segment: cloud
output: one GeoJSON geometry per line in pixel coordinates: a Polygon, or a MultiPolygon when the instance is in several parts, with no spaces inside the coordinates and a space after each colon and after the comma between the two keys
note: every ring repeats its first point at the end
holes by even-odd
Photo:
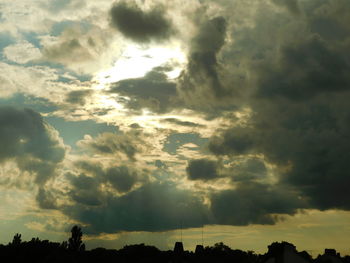
{"type": "Polygon", "coordinates": [[[104,155],[111,155],[116,154],[114,155],[122,154],[126,156],[131,160],[135,160],[135,155],[141,151],[142,147],[137,144],[145,145],[142,140],[137,133],[132,132],[124,134],[118,134],[110,133],[106,132],[99,135],[94,139],[89,136],[85,136],[85,138],[77,143],[79,147],[90,149],[92,152],[97,153],[104,155]]]}
{"type": "Polygon", "coordinates": [[[42,187],[40,187],[37,194],[36,199],[37,202],[40,208],[47,209],[57,209],[57,204],[56,199],[54,194],[42,187]]]}
{"type": "Polygon", "coordinates": [[[68,175],[71,182],[72,188],[72,189],[69,193],[69,195],[73,200],[79,204],[81,204],[91,206],[101,205],[103,197],[103,195],[99,188],[100,187],[100,183],[98,177],[88,176],[84,174],[80,174],[79,176],[70,176],[68,175]]]}
{"type": "Polygon", "coordinates": [[[347,73],[350,68],[350,63],[345,59],[341,50],[333,49],[331,45],[317,36],[312,35],[304,38],[297,44],[288,43],[283,46],[274,63],[269,67],[263,67],[259,73],[259,87],[258,95],[267,97],[280,96],[293,100],[303,100],[324,93],[331,93],[348,89],[350,78],[347,73]]]}
{"type": "Polygon", "coordinates": [[[173,155],[177,154],[178,149],[182,146],[188,144],[188,143],[198,145],[198,149],[201,151],[205,151],[205,146],[208,140],[209,139],[203,138],[199,135],[201,134],[195,133],[171,133],[166,139],[164,143],[163,148],[162,150],[169,153],[173,155]]]}
{"type": "Polygon", "coordinates": [[[27,41],[23,41],[16,43],[17,44],[10,45],[4,48],[3,53],[4,55],[7,59],[20,64],[24,64],[29,62],[33,60],[37,60],[41,58],[41,54],[40,50],[27,41]]]}
{"type": "Polygon", "coordinates": [[[300,14],[300,7],[298,1],[299,0],[272,0],[275,4],[286,7],[292,14],[300,14]]]}
{"type": "Polygon", "coordinates": [[[170,123],[173,124],[181,126],[190,127],[203,127],[205,126],[197,123],[196,123],[188,121],[182,121],[176,118],[165,118],[167,119],[163,119],[162,122],[170,123]]]}
{"type": "MultiPolygon", "coordinates": [[[[127,163],[121,164],[117,167],[116,165],[104,167],[97,163],[90,161],[80,161],[75,163],[75,167],[82,171],[83,173],[77,177],[70,177],[71,180],[75,189],[85,189],[89,192],[98,193],[101,184],[106,184],[110,186],[118,192],[123,193],[129,192],[136,183],[145,181],[146,179],[143,174],[134,167],[127,163]],[[89,176],[84,175],[88,174],[89,176]]],[[[98,194],[93,194],[93,196],[98,196],[98,194]]]]}
{"type": "Polygon", "coordinates": [[[247,158],[234,164],[231,169],[230,168],[228,172],[231,177],[232,175],[232,180],[235,182],[254,181],[265,180],[267,176],[267,169],[264,162],[261,159],[257,158],[247,158]]]}
{"type": "Polygon", "coordinates": [[[72,24],[63,30],[58,36],[47,37],[42,37],[40,43],[42,47],[42,61],[48,61],[56,63],[59,63],[72,70],[79,73],[89,74],[94,73],[102,67],[109,66],[114,55],[118,53],[119,47],[118,45],[111,46],[113,39],[110,30],[94,24],[86,24],[75,22],[69,22],[72,24]]]}
{"type": "Polygon", "coordinates": [[[67,195],[78,205],[91,206],[102,206],[110,196],[116,193],[110,190],[106,191],[101,189],[106,189],[110,186],[120,194],[128,193],[136,183],[142,181],[142,176],[139,176],[137,171],[130,167],[123,165],[104,168],[98,164],[92,162],[82,161],[77,163],[75,168],[77,168],[83,172],[78,175],[76,175],[69,173],[66,176],[70,183],[70,189],[67,195]]]}
{"type": "Polygon", "coordinates": [[[195,160],[190,160],[186,169],[188,177],[191,180],[209,180],[216,179],[219,177],[217,169],[218,169],[218,165],[216,161],[209,160],[205,159],[199,159],[195,160]]]}
{"type": "Polygon", "coordinates": [[[58,73],[55,69],[45,66],[34,66],[28,67],[21,65],[9,64],[0,62],[0,80],[1,78],[0,86],[1,96],[4,97],[13,95],[19,92],[41,97],[52,98],[52,94],[57,94],[57,87],[61,88],[66,87],[63,83],[57,81],[58,79],[58,73]]]}
{"type": "MultiPolygon", "coordinates": [[[[209,149],[218,156],[263,156],[266,161],[276,166],[277,186],[287,186],[298,190],[300,197],[307,201],[307,207],[324,210],[329,209],[350,209],[348,185],[350,181],[347,171],[348,155],[350,148],[348,137],[350,112],[346,102],[350,97],[348,70],[350,65],[346,54],[350,50],[344,32],[348,32],[350,26],[346,23],[350,6],[346,1],[299,1],[299,6],[305,18],[298,19],[273,11],[262,8],[256,17],[255,26],[250,28],[246,27],[232,35],[236,41],[230,46],[226,46],[223,55],[232,56],[243,61],[246,69],[251,77],[247,87],[251,88],[251,96],[244,101],[250,107],[252,114],[246,123],[221,130],[211,138],[209,149]],[[273,26],[277,21],[285,25],[282,31],[273,26]],[[322,22],[327,26],[321,27],[322,22]]],[[[234,199],[236,195],[226,194],[234,199]]]]}
{"type": "Polygon", "coordinates": [[[217,55],[225,43],[227,24],[226,20],[222,17],[217,17],[204,21],[200,21],[200,26],[197,33],[192,40],[188,57],[188,64],[186,69],[181,74],[179,80],[178,89],[181,96],[189,105],[195,105],[202,102],[204,100],[209,101],[208,96],[212,95],[216,98],[221,97],[226,94],[225,90],[222,83],[220,73],[220,66],[218,62],[217,55]]]}
{"type": "Polygon", "coordinates": [[[66,102],[73,104],[84,105],[86,101],[86,97],[90,96],[93,92],[92,90],[88,90],[84,89],[86,90],[78,90],[70,91],[66,96],[66,102]]]}
{"type": "Polygon", "coordinates": [[[58,45],[47,48],[44,51],[45,56],[50,60],[60,62],[64,62],[68,60],[75,63],[80,61],[89,60],[92,58],[91,55],[88,50],[84,48],[78,39],[74,38],[70,39],[68,39],[64,41],[58,45]]]}
{"type": "Polygon", "coordinates": [[[255,140],[254,133],[255,135],[255,130],[248,127],[240,127],[238,126],[225,131],[221,136],[213,136],[209,143],[209,149],[214,153],[220,155],[230,154],[235,155],[247,154],[251,152],[253,147],[257,145],[258,142],[253,141],[255,140]]]}
{"type": "Polygon", "coordinates": [[[217,224],[234,225],[265,224],[275,224],[280,219],[278,215],[292,215],[297,213],[297,209],[304,207],[303,201],[298,199],[295,193],[291,192],[286,189],[271,186],[252,182],[248,183],[238,184],[237,188],[233,190],[227,190],[215,193],[211,196],[211,211],[217,224]]]}
{"type": "Polygon", "coordinates": [[[87,230],[90,234],[107,233],[114,233],[124,231],[148,231],[153,232],[177,229],[182,224],[183,228],[197,227],[203,225],[206,221],[206,209],[198,198],[188,191],[178,189],[173,185],[166,183],[149,183],[121,197],[110,195],[106,198],[106,202],[101,206],[94,207],[74,206],[68,206],[64,209],[64,213],[74,219],[88,225],[87,230]]]}
{"type": "Polygon", "coordinates": [[[106,179],[117,191],[122,193],[124,192],[128,192],[136,182],[137,180],[137,176],[136,172],[132,170],[125,166],[121,166],[119,167],[115,167],[109,168],[106,172],[106,179]]]}
{"type": "Polygon", "coordinates": [[[44,122],[40,114],[29,109],[20,109],[12,107],[0,106],[0,142],[1,146],[0,153],[0,163],[9,160],[15,160],[20,169],[34,174],[36,183],[42,185],[50,178],[55,176],[55,170],[57,166],[63,159],[65,155],[65,149],[59,138],[57,133],[54,129],[44,122]]]}
{"type": "Polygon", "coordinates": [[[114,4],[110,11],[111,25],[117,29],[126,37],[136,42],[145,43],[149,42],[153,40],[159,41],[168,39],[174,32],[171,21],[164,15],[166,10],[162,6],[154,7],[152,10],[144,11],[139,7],[135,4],[131,4],[124,2],[120,2],[115,4],[114,4]]]}
{"type": "Polygon", "coordinates": [[[122,80],[112,85],[109,91],[111,93],[116,93],[122,96],[128,96],[128,100],[119,99],[127,108],[138,111],[146,108],[157,113],[164,113],[170,111],[175,108],[181,107],[182,103],[177,97],[176,86],[174,82],[167,80],[167,77],[161,68],[155,68],[144,77],[140,78],[122,80]]]}
{"type": "MultiPolygon", "coordinates": [[[[184,228],[213,224],[243,225],[252,224],[275,224],[282,215],[293,215],[301,209],[350,209],[349,178],[348,172],[350,123],[349,26],[350,3],[346,0],[311,0],[307,1],[283,0],[238,1],[221,0],[217,1],[201,1],[203,7],[190,12],[160,8],[145,8],[123,2],[110,7],[110,3],[95,3],[96,11],[82,25],[78,23],[51,36],[39,34],[31,38],[40,38],[44,59],[83,72],[97,72],[116,58],[117,34],[109,28],[100,10],[110,10],[110,24],[128,38],[143,45],[180,36],[174,29],[172,22],[180,25],[192,18],[192,24],[181,29],[181,37],[171,43],[188,51],[188,64],[178,79],[168,80],[166,68],[156,68],[141,78],[121,80],[105,91],[125,107],[133,120],[123,120],[118,109],[109,111],[114,115],[99,116],[94,110],[105,113],[110,109],[98,109],[92,104],[82,115],[115,122],[131,132],[97,133],[109,127],[91,128],[89,123],[75,122],[78,132],[75,137],[71,124],[62,121],[61,127],[73,144],[86,133],[86,126],[95,133],[84,137],[70,157],[74,161],[63,168],[68,172],[63,178],[65,188],[60,192],[50,179],[55,177],[65,155],[65,149],[56,131],[44,122],[39,114],[33,111],[6,107],[0,107],[0,163],[14,168],[4,181],[20,169],[24,176],[32,178],[38,189],[36,200],[42,209],[60,209],[71,219],[88,225],[89,233],[113,233],[123,231],[164,231],[178,228],[182,220],[184,228]],[[144,109],[152,112],[152,122],[134,123],[144,109]],[[153,119],[160,118],[161,124],[168,123],[176,131],[153,126],[153,119]],[[198,123],[188,121],[203,117],[200,123],[210,123],[205,132],[198,123]],[[180,189],[187,177],[196,188],[180,189]],[[152,126],[152,134],[141,134],[141,127],[152,126]],[[180,133],[180,126],[189,127],[186,131],[199,133],[180,133]],[[85,154],[86,163],[73,162],[84,157],[79,154],[85,154]],[[173,12],[173,21],[167,18],[166,11],[173,12]],[[207,150],[208,134],[213,134],[207,150]],[[157,138],[154,148],[149,143],[157,138]],[[156,116],[172,112],[169,116],[156,116]]],[[[1,63],[1,95],[17,90],[46,97],[64,99],[72,107],[85,104],[90,92],[73,77],[66,81],[62,67],[58,70],[46,66],[12,65],[1,63]]],[[[27,56],[17,57],[12,45],[4,49],[4,57],[18,63],[28,63],[36,52],[29,40],[23,46],[28,48],[27,56]]],[[[72,4],[63,5],[60,14],[65,15],[72,4]]],[[[60,109],[49,109],[45,112],[57,114],[60,109]]],[[[80,17],[85,17],[85,10],[78,10],[80,17]]]]}

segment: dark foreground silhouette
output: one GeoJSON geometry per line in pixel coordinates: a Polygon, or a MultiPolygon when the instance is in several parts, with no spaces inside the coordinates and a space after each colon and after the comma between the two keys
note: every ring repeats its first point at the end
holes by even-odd
{"type": "Polygon", "coordinates": [[[132,245],[128,245],[119,250],[100,248],[89,250],[85,250],[85,246],[82,241],[82,231],[78,226],[74,226],[71,231],[71,236],[68,240],[61,243],[52,242],[35,238],[29,241],[21,241],[21,234],[16,234],[11,242],[7,245],[0,245],[0,262],[13,262],[34,263],[48,262],[52,263],[59,262],[82,262],[86,263],[93,262],[167,262],[204,262],[257,263],[303,263],[307,262],[324,263],[350,263],[350,256],[341,257],[334,249],[325,249],[325,253],[314,259],[305,251],[299,253],[296,249],[295,246],[287,242],[275,242],[268,246],[268,253],[261,255],[256,254],[252,251],[247,252],[231,248],[222,243],[217,243],[213,246],[204,247],[201,245],[197,245],[195,252],[185,251],[182,242],[175,242],[174,250],[162,251],[155,247],[142,244],[132,245]]]}

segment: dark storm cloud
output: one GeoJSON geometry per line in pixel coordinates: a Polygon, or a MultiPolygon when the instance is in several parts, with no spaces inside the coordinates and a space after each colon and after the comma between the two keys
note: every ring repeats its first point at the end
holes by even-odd
{"type": "Polygon", "coordinates": [[[177,96],[176,87],[175,83],[167,80],[165,73],[159,68],[155,68],[144,77],[140,78],[122,80],[114,84],[111,88],[109,92],[113,93],[117,93],[122,96],[127,96],[131,100],[119,101],[132,110],[139,110],[146,108],[158,113],[164,113],[170,111],[174,108],[181,107],[182,104],[177,96]]]}
{"type": "Polygon", "coordinates": [[[144,11],[134,3],[132,4],[124,2],[115,3],[110,11],[111,22],[112,26],[118,29],[124,36],[133,40],[134,41],[144,43],[150,42],[152,40],[164,40],[169,38],[174,32],[171,21],[165,17],[165,10],[160,6],[154,8],[148,11],[144,11]]]}
{"type": "Polygon", "coordinates": [[[69,92],[66,96],[66,102],[73,104],[84,105],[86,101],[86,97],[90,96],[93,92],[92,90],[77,90],[69,92]]]}
{"type": "Polygon", "coordinates": [[[213,136],[209,144],[209,149],[214,153],[219,155],[222,154],[231,154],[235,155],[246,154],[250,152],[256,144],[255,138],[250,134],[255,133],[255,130],[251,128],[235,127],[231,129],[226,131],[225,131],[223,135],[219,136],[213,136]]]}
{"type": "Polygon", "coordinates": [[[343,54],[342,50],[334,50],[329,43],[323,40],[318,36],[310,35],[295,45],[287,45],[283,47],[278,55],[279,59],[274,63],[276,64],[261,69],[259,83],[259,95],[268,97],[277,96],[282,96],[289,99],[296,100],[301,100],[316,96],[321,93],[337,92],[343,90],[349,90],[350,78],[348,73],[350,69],[350,62],[347,57],[343,54]]]}
{"type": "Polygon", "coordinates": [[[58,136],[54,130],[44,122],[40,114],[28,109],[20,109],[12,107],[2,107],[0,109],[0,163],[10,159],[15,160],[18,166],[21,170],[30,172],[35,174],[35,182],[41,185],[45,183],[49,178],[54,176],[56,167],[63,159],[65,154],[65,150],[63,146],[58,140],[58,136]]]}
{"type": "Polygon", "coordinates": [[[238,184],[236,189],[232,190],[228,190],[213,194],[211,197],[211,211],[217,224],[238,225],[261,224],[275,224],[280,219],[275,214],[284,215],[292,215],[296,213],[298,208],[300,208],[304,206],[303,202],[299,200],[295,194],[287,191],[289,190],[275,188],[270,186],[251,182],[249,183],[238,184]]]}
{"type": "Polygon", "coordinates": [[[197,227],[202,225],[207,222],[206,209],[198,198],[187,191],[176,189],[175,185],[156,183],[147,184],[125,195],[119,197],[114,195],[109,195],[106,200],[103,206],[92,207],[78,206],[65,207],[64,213],[76,220],[88,225],[87,231],[92,234],[105,233],[114,233],[122,231],[164,231],[178,228],[182,224],[183,228],[197,227]]]}
{"type": "MultiPolygon", "coordinates": [[[[273,224],[280,220],[282,215],[294,215],[299,208],[305,208],[304,200],[297,199],[297,195],[286,188],[280,188],[251,182],[237,185],[236,189],[213,193],[210,197],[211,206],[204,205],[202,200],[189,191],[177,189],[172,183],[148,183],[135,190],[131,191],[124,195],[118,196],[105,193],[102,204],[98,204],[78,201],[80,202],[63,208],[64,213],[73,219],[88,225],[87,230],[90,234],[107,233],[114,233],[124,231],[148,231],[153,232],[177,229],[181,224],[183,228],[199,227],[206,224],[246,225],[251,224],[273,224]]],[[[91,196],[98,196],[102,194],[91,191],[91,196]]],[[[94,183],[92,189],[95,189],[94,183]]]]}
{"type": "MultiPolygon", "coordinates": [[[[350,181],[348,169],[350,145],[348,135],[350,131],[350,112],[348,104],[350,97],[350,79],[348,74],[350,67],[350,47],[345,33],[350,29],[349,17],[350,5],[348,1],[324,1],[314,0],[298,3],[304,18],[287,17],[280,13],[260,14],[256,25],[250,29],[246,28],[236,34],[236,43],[230,47],[231,54],[236,54],[236,59],[249,61],[246,66],[252,77],[252,97],[245,101],[253,111],[247,125],[233,127],[219,133],[212,137],[209,147],[212,152],[218,155],[238,156],[252,154],[263,155],[266,161],[278,166],[278,185],[287,185],[291,188],[298,189],[299,193],[308,203],[308,208],[325,209],[350,209],[350,196],[348,188],[350,181]],[[285,24],[283,32],[273,25],[276,21],[285,24]]],[[[227,199],[236,198],[235,194],[227,193],[227,199]]]]}
{"type": "Polygon", "coordinates": [[[205,159],[199,159],[195,160],[190,160],[186,169],[188,177],[191,180],[208,180],[217,179],[219,175],[218,176],[217,168],[218,170],[218,165],[216,161],[209,160],[205,159]]]}
{"type": "MultiPolygon", "coordinates": [[[[181,224],[183,228],[199,227],[205,224],[245,225],[252,224],[275,224],[284,215],[293,215],[298,209],[306,207],[305,201],[299,198],[297,193],[286,187],[279,185],[273,186],[254,182],[248,179],[236,184],[234,189],[214,192],[208,195],[211,205],[204,204],[203,199],[191,191],[178,188],[174,183],[166,182],[151,182],[147,180],[142,180],[135,170],[125,166],[104,168],[97,163],[83,161],[75,164],[82,172],[79,176],[67,175],[71,182],[71,188],[69,195],[73,203],[60,207],[61,211],[71,218],[87,225],[87,230],[89,234],[114,233],[124,231],[148,231],[153,232],[177,229],[181,224]],[[119,195],[105,190],[104,184],[110,184],[123,195],[119,195]],[[137,186],[136,181],[143,184],[137,186]]],[[[205,180],[214,178],[209,174],[208,170],[217,175],[215,169],[217,164],[205,159],[192,162],[200,164],[207,170],[195,169],[189,173],[198,172],[197,178],[205,180]]],[[[248,160],[243,164],[247,171],[260,172],[264,169],[258,160],[248,160]]]]}
{"type": "Polygon", "coordinates": [[[227,22],[223,17],[216,17],[206,21],[200,21],[201,26],[199,27],[197,35],[193,38],[188,59],[189,60],[187,68],[180,76],[178,88],[180,93],[190,105],[191,100],[198,100],[198,95],[200,99],[205,94],[206,97],[212,93],[215,97],[221,97],[226,94],[220,78],[220,66],[217,57],[218,53],[225,43],[227,22]]]}
{"type": "MultiPolygon", "coordinates": [[[[323,102],[314,102],[307,104],[289,104],[284,101],[268,101],[268,105],[259,105],[260,110],[253,120],[255,124],[254,132],[251,128],[246,127],[246,135],[242,138],[235,128],[226,131],[220,136],[213,138],[210,144],[210,149],[218,155],[233,155],[247,153],[262,154],[271,162],[283,167],[289,167],[287,171],[280,172],[282,182],[292,185],[302,190],[305,196],[309,197],[310,203],[314,208],[325,209],[335,208],[350,209],[350,196],[346,186],[350,184],[350,180],[347,170],[347,165],[350,160],[348,154],[350,147],[348,136],[350,129],[349,121],[350,113],[343,99],[332,97],[340,103],[335,107],[329,105],[326,97],[323,102]],[[249,150],[237,151],[237,145],[247,145],[248,141],[249,150]]],[[[344,95],[348,100],[350,94],[344,95]]]]}

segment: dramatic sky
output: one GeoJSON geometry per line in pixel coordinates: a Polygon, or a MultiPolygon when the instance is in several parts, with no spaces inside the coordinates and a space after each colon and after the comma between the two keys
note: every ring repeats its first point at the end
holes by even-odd
{"type": "Polygon", "coordinates": [[[326,247],[332,247],[350,255],[350,105],[350,0],[130,0],[126,1],[100,0],[1,0],[0,7],[0,243],[8,243],[17,231],[27,240],[34,236],[57,241],[65,240],[72,225],[81,224],[88,248],[100,246],[115,248],[132,243],[145,243],[168,249],[182,237],[186,249],[194,249],[204,233],[204,246],[222,241],[233,248],[263,252],[272,241],[289,241],[315,255],[326,247]]]}

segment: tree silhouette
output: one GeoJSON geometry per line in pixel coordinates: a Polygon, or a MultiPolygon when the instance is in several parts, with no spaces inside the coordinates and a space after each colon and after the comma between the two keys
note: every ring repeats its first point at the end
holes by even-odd
{"type": "Polygon", "coordinates": [[[215,242],[214,247],[213,249],[217,251],[227,252],[231,251],[231,248],[223,243],[224,242],[218,242],[220,243],[216,243],[215,242]]]}
{"type": "Polygon", "coordinates": [[[12,245],[15,246],[19,246],[21,243],[21,234],[18,233],[17,232],[13,238],[12,245]]]}
{"type": "Polygon", "coordinates": [[[71,238],[69,238],[68,243],[68,249],[74,251],[84,251],[85,249],[85,244],[83,244],[82,239],[82,232],[81,228],[76,225],[71,229],[71,238]]]}

